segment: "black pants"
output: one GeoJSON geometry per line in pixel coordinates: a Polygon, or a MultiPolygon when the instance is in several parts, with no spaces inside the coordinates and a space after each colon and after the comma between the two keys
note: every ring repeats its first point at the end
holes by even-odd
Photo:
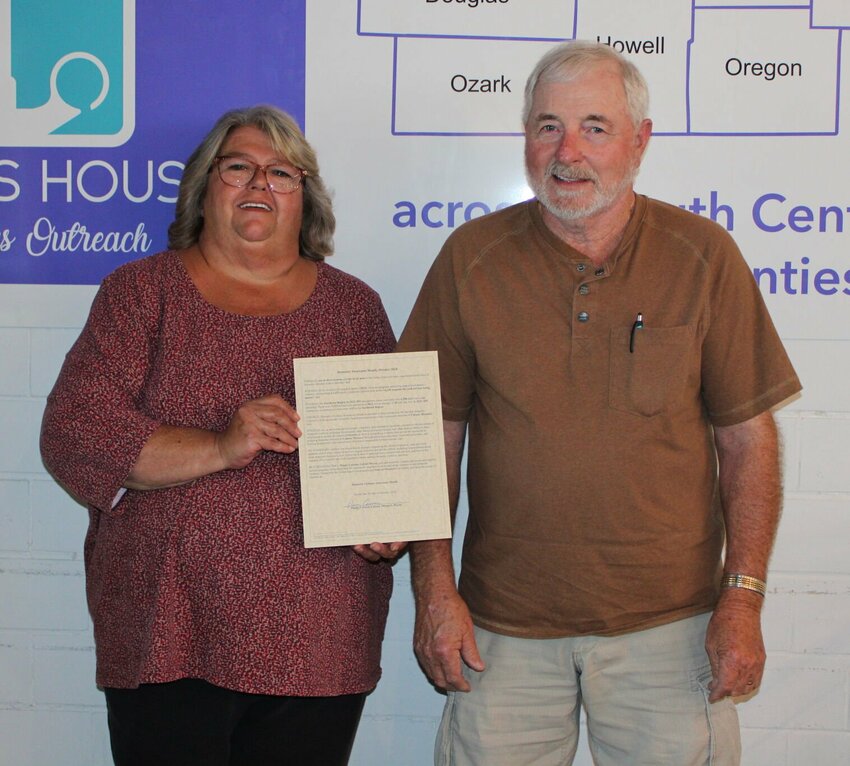
{"type": "Polygon", "coordinates": [[[168,683],[142,685],[137,689],[105,689],[112,753],[116,766],[343,766],[347,763],[366,695],[358,694],[335,697],[288,697],[242,693],[221,688],[200,680],[186,679],[168,683]]]}

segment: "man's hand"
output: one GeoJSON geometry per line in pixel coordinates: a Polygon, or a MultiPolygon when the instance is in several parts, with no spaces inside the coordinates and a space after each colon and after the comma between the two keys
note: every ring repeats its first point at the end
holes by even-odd
{"type": "Polygon", "coordinates": [[[473,631],[473,626],[467,606],[457,592],[453,591],[433,598],[427,603],[417,605],[414,638],[414,650],[425,672],[435,685],[448,691],[469,692],[470,686],[462,674],[461,661],[478,672],[485,670],[485,666],[479,654],[473,631]]]}
{"type": "Polygon", "coordinates": [[[706,649],[711,665],[713,678],[709,686],[710,693],[709,702],[715,702],[727,696],[742,696],[750,694],[758,688],[761,682],[766,656],[761,632],[760,615],[762,596],[748,591],[728,589],[723,592],[709,624],[706,635],[706,649]]]}

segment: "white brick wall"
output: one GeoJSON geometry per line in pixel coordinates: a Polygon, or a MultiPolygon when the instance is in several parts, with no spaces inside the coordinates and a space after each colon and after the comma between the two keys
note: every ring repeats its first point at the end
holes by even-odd
{"type": "MultiPolygon", "coordinates": [[[[36,445],[43,404],[66,351],[79,331],[93,292],[90,288],[55,288],[46,301],[45,289],[0,287],[0,597],[0,766],[100,766],[110,763],[102,696],[94,684],[94,653],[85,602],[81,554],[87,514],[50,479],[40,462],[36,445]]],[[[779,417],[785,445],[786,504],[773,562],[764,621],[769,657],[763,688],[755,698],[740,706],[746,766],[836,766],[850,762],[850,527],[850,346],[843,342],[795,341],[787,344],[807,388],[804,396],[784,409],[779,417]]],[[[384,648],[384,679],[368,701],[352,760],[354,766],[383,762],[398,766],[429,765],[443,699],[424,679],[411,653],[412,609],[407,561],[396,566],[397,579],[384,648]]],[[[581,746],[576,766],[590,766],[586,748],[581,746]]],[[[398,330],[405,317],[392,317],[398,330]]]]}

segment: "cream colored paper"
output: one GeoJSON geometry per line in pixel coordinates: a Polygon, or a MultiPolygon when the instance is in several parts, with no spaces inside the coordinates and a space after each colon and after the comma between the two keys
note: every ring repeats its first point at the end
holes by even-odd
{"type": "Polygon", "coordinates": [[[299,450],[305,548],[369,543],[445,538],[451,536],[443,436],[437,352],[422,352],[294,359],[297,410],[301,416],[299,450]]]}

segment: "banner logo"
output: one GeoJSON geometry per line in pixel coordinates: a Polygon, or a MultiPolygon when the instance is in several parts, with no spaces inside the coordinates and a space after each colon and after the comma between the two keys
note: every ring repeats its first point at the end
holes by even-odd
{"type": "Polygon", "coordinates": [[[15,146],[114,147],[125,143],[134,132],[135,118],[135,0],[0,0],[0,145],[15,146]]]}

